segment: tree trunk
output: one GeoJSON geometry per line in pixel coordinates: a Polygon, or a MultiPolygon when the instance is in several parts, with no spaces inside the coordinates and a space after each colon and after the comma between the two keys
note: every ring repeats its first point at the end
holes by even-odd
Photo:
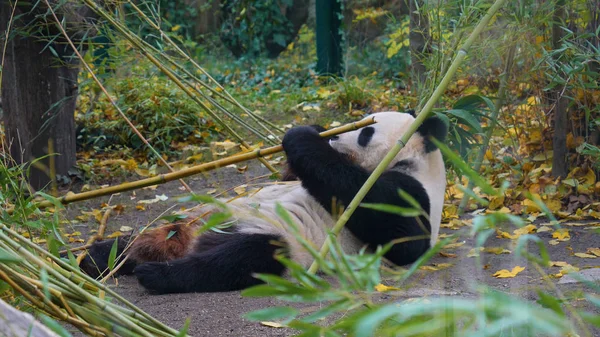
{"type": "Polygon", "coordinates": [[[342,75],[342,36],[340,31],[341,25],[341,7],[340,0],[316,0],[315,6],[316,8],[316,32],[317,62],[316,69],[319,74],[324,75],[342,75]]]}
{"type": "MultiPolygon", "coordinates": [[[[555,97],[554,120],[553,149],[553,156],[552,173],[553,177],[566,177],[568,172],[568,153],[566,140],[568,131],[567,98],[563,96],[561,87],[556,87],[551,94],[555,97]]],[[[552,35],[552,39],[553,49],[559,49],[564,35],[562,28],[565,21],[565,0],[558,0],[555,5],[553,18],[552,35]]]]}
{"type": "MultiPolygon", "coordinates": [[[[53,46],[47,47],[47,43],[32,36],[22,36],[17,32],[34,19],[34,15],[30,15],[18,8],[14,16],[23,15],[14,21],[11,28],[11,35],[7,45],[2,74],[2,85],[1,92],[4,124],[6,129],[6,138],[11,155],[17,164],[28,163],[43,157],[38,163],[44,165],[30,165],[29,182],[34,189],[44,188],[52,178],[50,172],[65,176],[75,162],[75,131],[74,114],[77,92],[77,66],[66,61],[67,56],[63,49],[53,46]],[[53,155],[54,168],[50,169],[49,150],[49,142],[52,142],[55,155],[53,155]],[[57,59],[52,50],[62,57],[57,59]]],[[[7,27],[11,16],[12,8],[9,1],[2,1],[0,8],[0,27],[7,27]]]]}
{"type": "Polygon", "coordinates": [[[424,0],[409,0],[410,22],[410,28],[409,39],[411,56],[412,76],[416,88],[425,84],[426,78],[426,69],[422,61],[423,57],[429,54],[428,46],[429,36],[429,24],[426,15],[422,12],[424,0]]]}
{"type": "MultiPolygon", "coordinates": [[[[196,6],[198,10],[195,27],[195,37],[215,32],[218,30],[220,22],[220,0],[197,0],[196,6]]],[[[193,6],[196,1],[194,1],[189,3],[193,6]]]]}

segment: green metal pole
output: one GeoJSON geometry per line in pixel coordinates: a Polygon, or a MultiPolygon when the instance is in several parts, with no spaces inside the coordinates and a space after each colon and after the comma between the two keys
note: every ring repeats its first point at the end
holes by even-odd
{"type": "Polygon", "coordinates": [[[316,0],[316,29],[317,51],[317,73],[324,75],[342,75],[342,43],[341,20],[342,22],[341,0],[316,0]]]}

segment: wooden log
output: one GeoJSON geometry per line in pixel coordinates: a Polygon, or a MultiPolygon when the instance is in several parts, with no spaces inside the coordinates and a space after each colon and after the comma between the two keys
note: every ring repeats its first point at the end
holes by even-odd
{"type": "Polygon", "coordinates": [[[7,337],[21,337],[25,336],[36,337],[60,337],[34,318],[32,315],[18,310],[0,299],[0,336],[7,337]]]}

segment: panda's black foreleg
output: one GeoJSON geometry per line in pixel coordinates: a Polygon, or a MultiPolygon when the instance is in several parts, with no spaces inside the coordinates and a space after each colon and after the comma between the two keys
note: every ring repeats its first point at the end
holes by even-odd
{"type": "Polygon", "coordinates": [[[234,234],[222,234],[229,236],[226,241],[210,249],[193,253],[183,258],[168,262],[151,262],[141,264],[135,268],[134,273],[142,286],[155,293],[213,292],[239,290],[262,282],[252,275],[259,273],[282,275],[285,267],[273,257],[281,247],[282,239],[277,235],[232,233],[234,234]]]}
{"type": "MultiPolygon", "coordinates": [[[[124,252],[130,240],[130,236],[125,236],[117,239],[110,239],[96,242],[91,246],[89,247],[86,255],[81,262],[79,266],[82,271],[93,278],[97,278],[105,275],[110,272],[108,264],[110,253],[114,246],[115,240],[117,241],[115,266],[119,265],[124,257],[124,252]]],[[[114,275],[116,276],[132,274],[135,267],[136,263],[130,259],[127,259],[114,275]]]]}

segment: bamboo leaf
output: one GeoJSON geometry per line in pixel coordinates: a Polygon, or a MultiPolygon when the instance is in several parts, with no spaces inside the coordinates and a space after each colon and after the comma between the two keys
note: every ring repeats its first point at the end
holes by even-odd
{"type": "Polygon", "coordinates": [[[109,253],[108,263],[108,267],[111,271],[114,269],[117,255],[118,247],[118,236],[114,241],[112,245],[111,249],[109,253]]]}
{"type": "Polygon", "coordinates": [[[385,204],[381,204],[361,203],[361,207],[375,210],[394,214],[399,215],[405,217],[416,217],[422,214],[421,210],[417,209],[403,207],[392,205],[385,204]]]}

